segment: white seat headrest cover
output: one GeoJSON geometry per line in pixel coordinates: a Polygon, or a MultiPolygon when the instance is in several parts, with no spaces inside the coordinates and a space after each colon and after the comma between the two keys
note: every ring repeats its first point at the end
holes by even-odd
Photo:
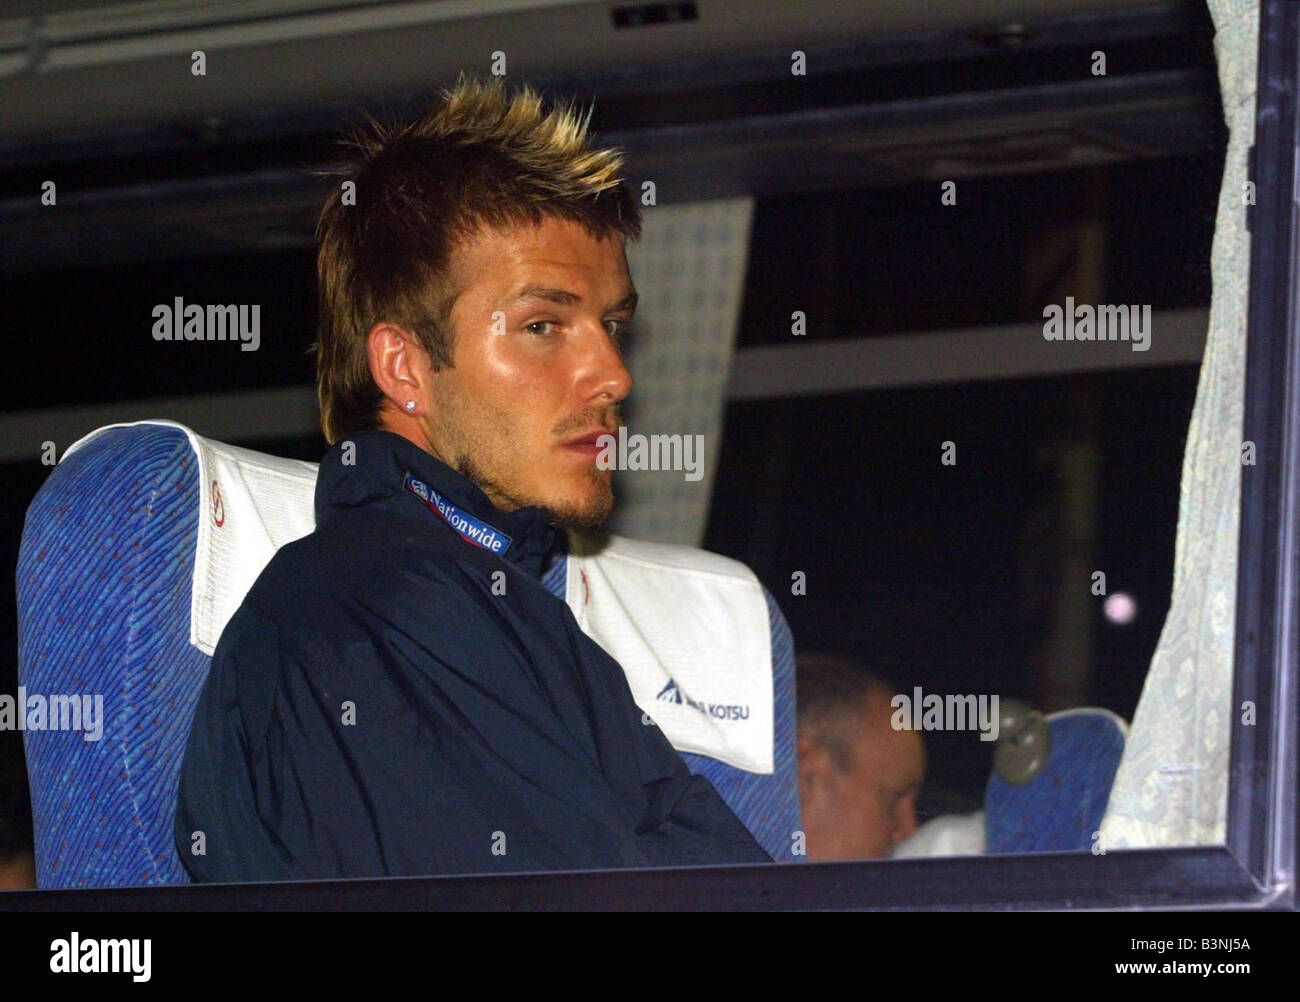
{"type": "Polygon", "coordinates": [[[635,700],[679,751],[702,754],[755,774],[774,773],[774,694],[769,615],[762,585],[748,567],[734,560],[694,548],[632,540],[615,536],[597,539],[570,532],[570,552],[565,597],[581,628],[621,664],[635,700]]]}
{"type": "Polygon", "coordinates": [[[187,435],[198,459],[200,496],[198,534],[192,586],[190,643],[211,657],[222,632],[263,569],[280,546],[309,534],[314,529],[314,495],[318,464],[268,455],[206,439],[184,426],[164,419],[105,426],[77,441],[65,452],[65,456],[96,436],[112,428],[154,423],[179,428],[187,435]]]}

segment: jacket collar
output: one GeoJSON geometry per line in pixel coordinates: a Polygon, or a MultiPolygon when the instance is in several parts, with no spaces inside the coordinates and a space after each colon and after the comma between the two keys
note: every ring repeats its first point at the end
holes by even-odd
{"type": "Polygon", "coordinates": [[[335,444],[321,461],[315,492],[316,525],[323,526],[346,511],[376,505],[429,526],[430,531],[455,532],[469,544],[493,552],[539,579],[549,563],[557,538],[544,508],[531,506],[508,513],[500,511],[474,483],[407,439],[392,432],[376,430],[355,433],[335,444]]]}

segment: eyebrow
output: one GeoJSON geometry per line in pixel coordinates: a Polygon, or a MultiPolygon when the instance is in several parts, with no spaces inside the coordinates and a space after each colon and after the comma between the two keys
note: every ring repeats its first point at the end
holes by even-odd
{"type": "MultiPolygon", "coordinates": [[[[563,305],[581,305],[582,297],[570,291],[531,285],[523,288],[514,301],[518,302],[529,299],[540,299],[563,305]]],[[[633,290],[611,308],[612,311],[635,310],[639,297],[637,291],[633,290]]]]}

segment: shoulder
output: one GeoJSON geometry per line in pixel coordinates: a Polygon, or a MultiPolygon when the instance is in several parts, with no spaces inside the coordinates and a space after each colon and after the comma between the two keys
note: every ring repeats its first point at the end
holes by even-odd
{"type": "Polygon", "coordinates": [[[367,512],[317,526],[312,532],[279,548],[266,565],[249,594],[290,588],[331,593],[360,582],[373,583],[399,576],[404,568],[415,568],[436,578],[440,569],[450,569],[445,556],[449,548],[443,534],[422,531],[408,520],[367,512]]]}
{"type": "Polygon", "coordinates": [[[435,533],[427,533],[405,520],[369,517],[334,521],[278,549],[244,596],[243,603],[274,623],[286,641],[305,637],[345,639],[373,632],[375,618],[413,616],[432,601],[453,609],[469,600],[474,590],[469,584],[475,572],[435,533]]]}

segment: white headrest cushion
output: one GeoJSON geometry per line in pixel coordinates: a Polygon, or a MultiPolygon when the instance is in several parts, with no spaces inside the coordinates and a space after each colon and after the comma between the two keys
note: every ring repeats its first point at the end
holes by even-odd
{"type": "Polygon", "coordinates": [[[314,529],[314,493],[318,464],[267,455],[203,438],[184,426],[164,419],[109,425],[81,438],[65,452],[65,456],[108,429],[147,424],[167,425],[185,432],[198,459],[200,495],[198,534],[192,587],[190,642],[211,657],[220,635],[260,573],[280,546],[309,534],[314,529]]]}

